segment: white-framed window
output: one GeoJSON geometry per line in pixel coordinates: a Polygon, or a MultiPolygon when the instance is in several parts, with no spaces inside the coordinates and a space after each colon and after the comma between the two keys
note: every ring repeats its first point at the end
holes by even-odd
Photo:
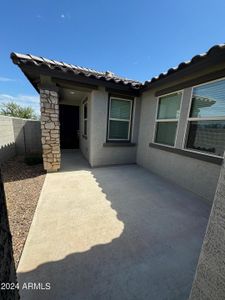
{"type": "Polygon", "coordinates": [[[200,152],[206,154],[220,157],[224,155],[225,145],[225,79],[221,79],[199,85],[192,88],[192,93],[188,119],[187,122],[187,126],[185,144],[185,148],[189,150],[194,151],[200,152]]]}
{"type": "Polygon", "coordinates": [[[158,98],[156,114],[155,123],[155,128],[154,143],[160,144],[168,146],[174,147],[176,139],[178,123],[180,115],[180,111],[182,95],[182,91],[178,91],[180,92],[175,92],[170,94],[161,96],[158,98]]]}
{"type": "Polygon", "coordinates": [[[83,103],[83,134],[86,138],[87,136],[87,126],[88,110],[87,101],[86,99],[83,103]]]}
{"type": "Polygon", "coordinates": [[[114,97],[110,97],[109,102],[108,126],[107,135],[107,140],[110,141],[130,141],[131,131],[132,109],[133,105],[133,100],[114,97]]]}

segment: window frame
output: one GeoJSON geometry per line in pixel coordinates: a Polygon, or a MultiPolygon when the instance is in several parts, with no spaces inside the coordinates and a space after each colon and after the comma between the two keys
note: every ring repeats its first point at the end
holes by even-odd
{"type": "Polygon", "coordinates": [[[107,132],[106,141],[109,142],[130,142],[131,140],[132,127],[133,113],[133,109],[134,99],[129,98],[125,98],[117,96],[110,95],[109,98],[108,104],[108,108],[107,127],[107,132]],[[112,99],[126,101],[130,102],[130,116],[129,120],[113,118],[110,117],[111,109],[111,103],[112,99]],[[113,121],[119,121],[128,122],[128,138],[126,139],[114,139],[109,137],[110,131],[110,123],[111,119],[113,121]]]}
{"type": "Polygon", "coordinates": [[[156,104],[156,108],[154,124],[154,132],[152,142],[154,144],[166,147],[175,148],[176,148],[176,144],[177,140],[179,126],[180,122],[180,118],[182,106],[183,100],[184,90],[178,90],[165,94],[161,95],[156,98],[157,103],[156,104]],[[181,95],[180,105],[179,110],[180,111],[179,118],[177,119],[158,119],[158,114],[159,104],[160,98],[168,96],[173,94],[177,94],[180,93],[181,95]],[[156,137],[157,128],[157,124],[161,122],[177,122],[177,125],[175,137],[174,144],[173,146],[171,145],[159,143],[155,141],[156,137]]]}
{"type": "Polygon", "coordinates": [[[83,107],[82,111],[83,109],[83,135],[86,139],[88,135],[88,130],[87,126],[88,120],[88,100],[87,98],[83,101],[82,105],[83,107]],[[86,107],[87,115],[85,119],[85,105],[86,107]],[[85,121],[86,123],[86,134],[85,131],[85,121]]]}
{"type": "Polygon", "coordinates": [[[191,93],[189,101],[187,118],[186,119],[185,125],[185,129],[182,147],[183,150],[194,153],[198,153],[203,155],[208,156],[219,158],[223,158],[223,156],[221,156],[205,152],[196,150],[189,148],[187,148],[188,135],[189,135],[190,122],[195,121],[221,121],[225,120],[225,116],[209,117],[205,117],[201,118],[197,117],[190,117],[190,115],[192,104],[193,92],[194,88],[201,86],[202,86],[215,82],[223,80],[225,80],[225,77],[221,77],[221,78],[216,79],[204,82],[205,83],[198,84],[191,87],[191,93]]]}

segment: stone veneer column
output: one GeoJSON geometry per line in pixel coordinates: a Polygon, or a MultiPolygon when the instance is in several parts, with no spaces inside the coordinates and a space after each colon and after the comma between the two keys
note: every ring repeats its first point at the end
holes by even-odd
{"type": "Polygon", "coordinates": [[[220,175],[209,220],[198,263],[190,297],[190,300],[225,300],[225,161],[222,166],[220,175]]]}
{"type": "Polygon", "coordinates": [[[48,172],[57,171],[60,167],[61,156],[60,151],[60,146],[59,115],[58,92],[45,89],[40,89],[41,113],[41,121],[42,141],[43,157],[44,169],[48,171],[48,172]]]}

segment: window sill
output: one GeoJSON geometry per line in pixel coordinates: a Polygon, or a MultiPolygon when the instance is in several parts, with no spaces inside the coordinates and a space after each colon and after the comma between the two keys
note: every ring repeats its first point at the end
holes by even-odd
{"type": "Polygon", "coordinates": [[[223,158],[211,156],[206,154],[203,154],[186,150],[180,149],[175,148],[164,145],[160,145],[155,143],[150,143],[149,146],[153,148],[159,149],[165,151],[171,152],[176,154],[181,155],[208,162],[220,165],[223,163],[223,158]]]}
{"type": "Polygon", "coordinates": [[[103,147],[131,147],[136,146],[136,143],[126,142],[107,142],[103,144],[103,147]]]}

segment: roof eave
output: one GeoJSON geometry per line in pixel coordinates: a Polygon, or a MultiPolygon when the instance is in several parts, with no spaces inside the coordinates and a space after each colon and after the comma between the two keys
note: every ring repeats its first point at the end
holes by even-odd
{"type": "Polygon", "coordinates": [[[68,80],[74,82],[74,84],[82,84],[80,83],[96,86],[103,86],[107,88],[111,88],[121,90],[119,91],[124,91],[129,92],[135,96],[139,96],[140,95],[139,88],[135,88],[133,87],[129,84],[126,85],[121,83],[116,83],[112,81],[108,81],[103,79],[99,79],[90,77],[87,77],[83,75],[77,75],[71,72],[65,72],[58,70],[52,70],[47,67],[30,65],[21,63],[22,62],[15,57],[11,58],[15,64],[19,66],[22,71],[27,78],[38,92],[39,92],[38,84],[32,80],[32,75],[38,78],[43,75],[49,76],[55,79],[61,79],[68,80]]]}
{"type": "MultiPolygon", "coordinates": [[[[132,90],[138,90],[143,83],[133,80],[131,80],[117,76],[109,75],[109,72],[99,72],[95,70],[64,63],[65,62],[60,62],[53,60],[46,59],[46,58],[29,55],[21,54],[13,52],[11,54],[11,58],[14,64],[17,64],[23,71],[28,65],[29,68],[38,69],[40,73],[44,69],[48,69],[49,73],[54,74],[54,71],[59,71],[64,74],[68,73],[74,77],[86,78],[96,80],[101,86],[103,82],[107,82],[112,83],[116,86],[125,86],[132,90]]],[[[55,72],[58,73],[60,72],[55,72]]]]}
{"type": "Polygon", "coordinates": [[[210,64],[211,62],[215,64],[225,60],[225,44],[220,44],[222,45],[216,45],[210,48],[206,53],[198,55],[196,55],[189,61],[185,62],[181,62],[178,66],[174,68],[170,68],[167,72],[159,74],[159,76],[155,77],[148,81],[145,81],[142,87],[141,88],[141,92],[157,87],[159,82],[161,84],[170,81],[176,80],[177,77],[189,74],[203,67],[207,67],[208,62],[210,64]]]}
{"type": "Polygon", "coordinates": [[[224,65],[225,61],[225,48],[224,50],[213,55],[207,56],[206,56],[200,60],[197,60],[191,64],[190,64],[171,73],[163,76],[155,80],[149,82],[145,82],[143,86],[141,87],[140,92],[142,93],[151,89],[157,89],[161,86],[165,85],[169,85],[173,86],[177,81],[182,81],[182,80],[186,81],[188,77],[194,77],[197,72],[205,70],[209,70],[211,73],[210,69],[217,67],[218,67],[217,73],[215,70],[215,76],[221,74],[218,69],[224,69],[223,63],[224,65]]]}

